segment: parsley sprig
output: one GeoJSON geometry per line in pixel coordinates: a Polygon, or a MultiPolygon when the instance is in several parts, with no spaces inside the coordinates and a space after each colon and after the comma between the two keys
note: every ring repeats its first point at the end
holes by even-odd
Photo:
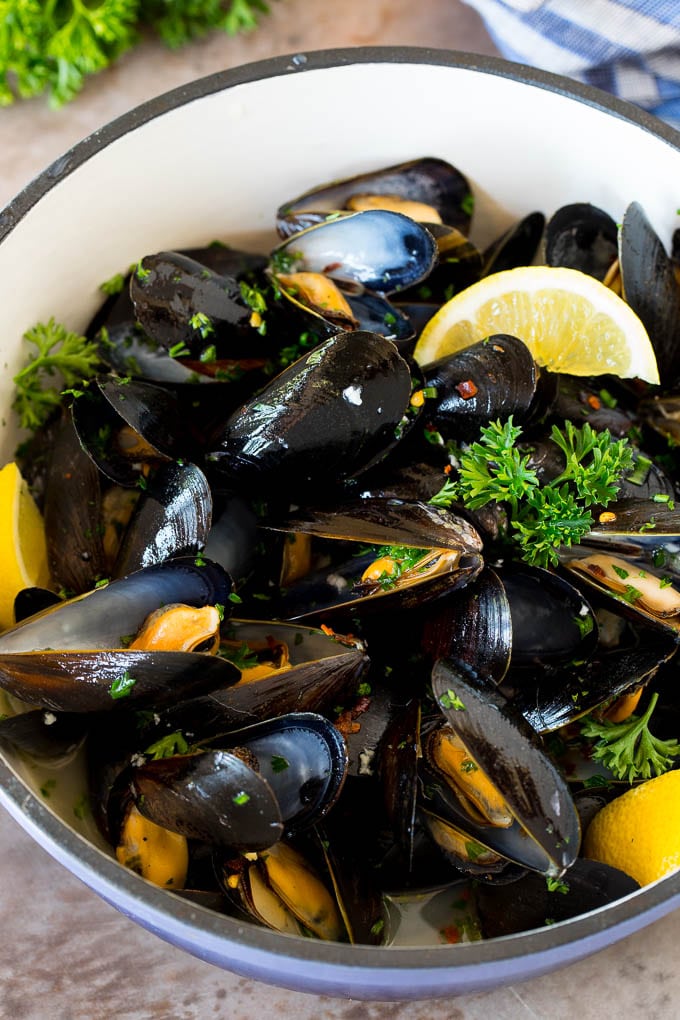
{"type": "Polygon", "coordinates": [[[506,423],[496,421],[481,429],[481,438],[460,453],[459,479],[453,482],[449,480],[430,502],[447,507],[457,500],[473,511],[492,503],[501,504],[507,509],[509,537],[519,546],[522,557],[531,564],[545,566],[559,563],[558,548],[580,542],[592,527],[593,519],[589,507],[595,504],[605,506],[617,493],[621,476],[632,466],[632,452],[627,440],[613,440],[609,431],[597,433],[587,423],[580,429],[567,420],[563,429],[553,425],[551,437],[565,455],[564,471],[551,482],[541,485],[535,471],[529,465],[531,453],[523,453],[517,444],[523,432],[510,417],[506,423]]]}
{"type": "Polygon", "coordinates": [[[62,390],[80,386],[96,373],[99,363],[99,356],[96,343],[68,330],[51,318],[46,324],[40,323],[28,330],[24,335],[24,339],[36,348],[36,353],[30,354],[28,363],[14,378],[16,390],[13,406],[18,415],[21,426],[30,429],[38,428],[61,403],[62,390]],[[61,376],[62,385],[56,386],[50,383],[49,379],[61,376]]]}
{"type": "Polygon", "coordinates": [[[637,779],[648,779],[662,774],[673,767],[674,760],[680,753],[680,743],[674,740],[662,740],[653,736],[647,725],[658,701],[658,691],[650,697],[649,705],[642,716],[632,715],[620,723],[605,721],[601,722],[589,717],[581,724],[581,734],[589,739],[598,738],[593,750],[593,758],[600,762],[620,780],[626,780],[630,783],[637,779]]]}
{"type": "Polygon", "coordinates": [[[213,30],[221,30],[231,35],[254,29],[261,14],[267,13],[268,5],[262,0],[100,0],[51,0],[42,4],[36,0],[1,0],[0,5],[0,106],[11,104],[18,97],[27,98],[48,92],[50,106],[58,107],[74,98],[83,85],[86,76],[103,70],[140,41],[139,28],[153,28],[168,46],[175,49],[213,30]]]}

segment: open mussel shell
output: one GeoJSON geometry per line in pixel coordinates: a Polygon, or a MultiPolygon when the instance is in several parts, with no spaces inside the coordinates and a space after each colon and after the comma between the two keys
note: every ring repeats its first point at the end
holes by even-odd
{"type": "Polygon", "coordinates": [[[283,825],[277,800],[267,781],[237,755],[223,750],[210,750],[151,761],[133,770],[131,782],[137,808],[144,816],[157,824],[191,838],[203,840],[213,845],[238,851],[253,852],[266,849],[282,837],[283,825]]]}
{"type": "Polygon", "coordinates": [[[437,251],[435,240],[427,229],[403,214],[381,210],[370,210],[323,222],[294,235],[276,248],[271,256],[275,261],[283,258],[291,262],[293,271],[324,273],[335,280],[361,284],[369,290],[386,294],[405,289],[426,277],[436,263],[437,251]]]}
{"type": "Polygon", "coordinates": [[[435,506],[416,502],[411,503],[396,499],[374,498],[341,504],[333,509],[308,507],[280,521],[267,521],[264,526],[272,530],[303,533],[325,538],[371,543],[457,550],[461,552],[479,552],[482,548],[481,538],[473,526],[464,519],[435,506]]]}
{"type": "Polygon", "coordinates": [[[131,486],[137,485],[143,465],[178,458],[191,459],[196,447],[193,436],[174,427],[181,418],[180,407],[174,394],[164,387],[141,380],[126,380],[113,376],[106,376],[73,403],[73,422],[83,448],[104,475],[117,484],[131,486]]]}
{"type": "Polygon", "coordinates": [[[638,883],[620,870],[599,862],[581,858],[575,861],[558,887],[552,892],[543,877],[530,872],[510,885],[478,885],[474,898],[484,937],[493,938],[536,929],[574,917],[605,906],[639,889],[638,883]]]}
{"type": "MultiPolygon", "coordinates": [[[[441,159],[425,157],[316,187],[283,204],[276,215],[281,236],[288,236],[291,229],[300,229],[298,218],[305,213],[327,213],[351,207],[352,196],[387,196],[416,202],[433,207],[440,221],[468,234],[473,205],[473,196],[468,181],[456,168],[441,159]]],[[[428,222],[434,219],[428,212],[428,222]]]]}
{"type": "Polygon", "coordinates": [[[595,649],[598,639],[597,623],[592,608],[579,590],[563,578],[548,570],[523,564],[503,566],[500,572],[509,604],[512,626],[512,647],[511,668],[531,668],[543,664],[587,658],[595,649]]]}
{"type": "Polygon", "coordinates": [[[452,355],[446,356],[424,367],[424,379],[426,387],[435,391],[437,395],[427,401],[427,418],[449,438],[462,441],[476,438],[481,427],[496,419],[506,420],[511,416],[519,425],[529,417],[537,397],[539,370],[529,350],[521,340],[507,334],[496,334],[452,355]]]}
{"type": "Polygon", "coordinates": [[[587,203],[575,203],[561,207],[555,212],[547,224],[545,242],[545,260],[548,265],[576,269],[603,281],[618,256],[618,228],[611,216],[597,207],[587,203]]]}
{"type": "Polygon", "coordinates": [[[199,568],[191,561],[176,560],[137,572],[77,598],[55,605],[0,635],[0,686],[25,702],[58,711],[103,711],[150,704],[163,705],[237,682],[240,673],[231,663],[217,657],[198,653],[125,649],[126,641],[138,633],[147,617],[163,605],[181,603],[196,606],[227,605],[232,583],[222,569],[207,561],[199,568]],[[124,694],[117,693],[122,680],[124,694]]]}
{"type": "Polygon", "coordinates": [[[536,670],[513,674],[507,685],[515,709],[523,714],[534,730],[543,733],[565,726],[611,700],[649,682],[663,664],[676,653],[677,643],[673,633],[652,627],[642,627],[637,630],[634,644],[610,650],[598,649],[589,660],[576,666],[551,667],[543,666],[536,670]]]}
{"type": "MultiPolygon", "coordinates": [[[[512,851],[508,845],[507,856],[492,845],[493,841],[485,838],[486,832],[492,832],[491,827],[479,827],[469,820],[461,809],[459,820],[455,818],[455,806],[434,795],[431,811],[420,803],[419,818],[427,833],[447,861],[456,870],[451,877],[456,877],[456,872],[475,876],[481,879],[501,874],[512,862],[512,851]]],[[[434,775],[421,766],[420,777],[423,782],[434,781],[434,775]]],[[[544,858],[537,856],[535,860],[536,866],[540,868],[544,858]]],[[[517,837],[520,830],[516,826],[511,835],[517,837]]],[[[427,787],[428,794],[433,788],[430,782],[427,787]]],[[[424,802],[429,803],[426,793],[424,802]]],[[[509,844],[506,833],[505,845],[509,844]]]]}
{"type": "Polygon", "coordinates": [[[299,487],[335,483],[368,467],[396,443],[395,432],[410,402],[411,378],[407,363],[400,357],[393,343],[375,334],[358,331],[335,335],[292,365],[228,419],[210,444],[208,461],[226,479],[260,489],[282,483],[297,494],[299,487]]]}
{"type": "Polygon", "coordinates": [[[680,291],[671,259],[640,204],[633,201],[625,211],[619,238],[619,258],[625,300],[638,315],[649,335],[657,360],[660,377],[665,388],[671,388],[680,375],[680,291]]]}
{"type": "Polygon", "coordinates": [[[83,450],[74,427],[71,410],[64,412],[57,430],[46,476],[44,507],[45,534],[50,575],[55,585],[77,594],[90,590],[107,572],[102,536],[101,504],[102,498],[100,473],[92,460],[83,450]]]}
{"type": "MultiPolygon", "coordinates": [[[[680,513],[672,498],[666,499],[662,493],[660,498],[636,499],[632,498],[620,499],[608,505],[608,513],[601,515],[583,541],[583,545],[598,551],[609,551],[612,555],[645,565],[662,576],[670,575],[677,579],[680,572],[677,565],[677,556],[680,551],[680,513]]],[[[578,558],[570,551],[568,559],[578,558]]]]}
{"type": "MultiPolygon", "coordinates": [[[[501,793],[510,811],[528,838],[523,841],[531,849],[515,855],[500,851],[519,863],[550,875],[559,875],[570,866],[578,855],[580,840],[579,821],[566,782],[542,749],[539,738],[526,721],[490,683],[485,683],[465,665],[438,659],[432,671],[432,686],[435,697],[445,716],[464,744],[471,757],[501,793]],[[534,862],[537,854],[545,860],[538,868],[534,862]]],[[[496,834],[511,830],[494,830],[493,839],[501,839],[496,834]]]]}
{"type": "Polygon", "coordinates": [[[212,494],[205,475],[196,465],[173,462],[163,463],[151,478],[138,500],[119,551],[113,576],[122,577],[139,569],[157,564],[176,557],[196,554],[205,546],[210,530],[212,518],[212,494]]]}
{"type": "Polygon", "coordinates": [[[395,583],[386,585],[374,580],[364,580],[362,575],[379,558],[377,550],[366,551],[307,576],[289,587],[282,598],[281,610],[288,619],[299,619],[347,610],[377,611],[398,605],[404,608],[414,608],[446,591],[469,583],[482,567],[480,535],[466,520],[439,508],[421,503],[406,503],[398,500],[372,499],[342,505],[334,510],[310,508],[288,519],[266,525],[276,530],[314,535],[323,538],[423,549],[423,556],[411,569],[404,571],[395,583]]]}
{"type": "Polygon", "coordinates": [[[261,777],[265,779],[274,793],[285,829],[291,834],[317,822],[330,810],[340,793],[346,777],[348,760],[345,742],[338,729],[326,718],[315,713],[295,712],[258,723],[249,727],[213,737],[209,743],[211,747],[234,751],[238,748],[247,748],[248,759],[261,777]]]}
{"type": "Polygon", "coordinates": [[[200,567],[190,559],[180,559],[141,570],[96,589],[80,597],[63,602],[0,634],[0,655],[5,654],[47,650],[117,649],[122,647],[121,636],[135,636],[149,615],[165,604],[182,603],[198,607],[209,605],[228,605],[232,582],[222,569],[208,560],[200,567]]]}
{"type": "Polygon", "coordinates": [[[545,226],[545,216],[539,212],[533,212],[514,224],[483,251],[481,275],[486,276],[490,274],[532,264],[538,250],[545,226]]]}
{"type": "Polygon", "coordinates": [[[95,712],[149,707],[160,708],[187,697],[200,695],[238,681],[238,672],[231,664],[216,657],[199,653],[158,651],[154,652],[100,649],[91,651],[41,651],[16,653],[0,652],[0,687],[24,701],[49,709],[62,712],[95,712]],[[115,690],[122,685],[125,695],[116,695],[115,690]]]}
{"type": "MultiPolygon", "coordinates": [[[[170,733],[180,728],[189,740],[197,742],[264,719],[292,712],[324,712],[330,714],[336,705],[342,704],[354,694],[368,667],[368,657],[363,649],[334,639],[319,630],[292,624],[232,619],[223,625],[223,636],[253,659],[257,669],[240,668],[241,677],[235,685],[213,692],[207,698],[195,698],[164,713],[161,724],[170,733]],[[270,651],[285,647],[287,661],[277,665],[270,651]],[[263,666],[268,662],[272,665],[268,671],[263,666]]],[[[227,653],[223,644],[222,655],[227,653]]]]}
{"type": "MultiPolygon", "coordinates": [[[[648,620],[660,627],[667,628],[676,636],[680,633],[680,591],[663,569],[649,568],[646,563],[640,564],[618,556],[610,549],[589,549],[585,547],[565,561],[564,565],[576,582],[580,581],[600,592],[606,593],[614,606],[618,604],[623,612],[648,620]]],[[[658,548],[663,552],[663,547],[659,544],[658,548]]]]}
{"type": "Polygon", "coordinates": [[[223,861],[220,876],[226,895],[248,918],[274,930],[299,936],[310,935],[328,941],[345,941],[347,936],[330,878],[316,859],[310,861],[309,846],[305,845],[303,852],[289,842],[279,841],[253,861],[241,859],[223,861]]]}

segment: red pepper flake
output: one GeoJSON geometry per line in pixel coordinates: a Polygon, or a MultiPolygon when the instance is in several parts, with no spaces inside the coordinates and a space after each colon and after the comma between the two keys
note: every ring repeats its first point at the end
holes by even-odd
{"type": "Polygon", "coordinates": [[[466,400],[470,399],[476,395],[478,391],[478,388],[472,380],[464,380],[455,386],[462,399],[466,400]]]}
{"type": "Polygon", "coordinates": [[[322,273],[327,274],[342,267],[342,262],[334,262],[327,265],[322,271],[322,273]]]}
{"type": "Polygon", "coordinates": [[[449,464],[444,467],[443,472],[444,470],[444,474],[448,475],[450,474],[452,470],[452,466],[449,464]]]}
{"type": "Polygon", "coordinates": [[[593,395],[588,395],[587,400],[588,405],[594,410],[599,410],[602,406],[601,400],[597,396],[593,395]]]}
{"type": "Polygon", "coordinates": [[[439,933],[444,942],[448,944],[457,944],[461,939],[460,932],[456,925],[450,925],[442,929],[441,928],[439,933]]]}
{"type": "Polygon", "coordinates": [[[596,577],[606,578],[606,572],[597,564],[586,564],[586,569],[596,577]]]}

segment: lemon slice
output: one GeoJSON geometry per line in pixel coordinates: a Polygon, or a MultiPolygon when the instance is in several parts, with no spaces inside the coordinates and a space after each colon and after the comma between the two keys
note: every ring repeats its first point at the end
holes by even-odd
{"type": "Polygon", "coordinates": [[[419,364],[425,365],[496,333],[512,334],[525,342],[537,362],[551,370],[579,376],[610,374],[626,378],[639,378],[658,385],[659,378],[655,355],[647,332],[636,314],[621,298],[594,278],[573,269],[532,265],[490,275],[456,295],[441,307],[425,327],[413,353],[419,364]]]}
{"type": "Polygon", "coordinates": [[[47,586],[50,580],[43,522],[40,513],[16,464],[11,462],[0,470],[0,628],[5,629],[14,623],[14,599],[21,589],[31,586],[47,586]]]}
{"type": "Polygon", "coordinates": [[[586,832],[583,849],[584,856],[621,869],[644,886],[680,868],[680,771],[671,771],[629,790],[606,805],[595,815],[586,832]]]}

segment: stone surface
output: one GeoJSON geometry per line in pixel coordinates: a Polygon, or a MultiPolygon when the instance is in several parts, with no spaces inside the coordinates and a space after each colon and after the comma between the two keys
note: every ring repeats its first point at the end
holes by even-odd
{"type": "MultiPolygon", "coordinates": [[[[0,972],[2,976],[0,1020],[137,1020],[142,1017],[157,1020],[248,1020],[265,1015],[300,1020],[532,1020],[589,1020],[624,1012],[657,1020],[676,1020],[680,998],[677,947],[680,942],[680,911],[587,960],[547,976],[493,992],[444,1001],[404,1003],[360,1003],[284,991],[231,975],[173,948],[119,914],[59,866],[0,809],[0,972]]],[[[78,100],[57,113],[48,110],[42,98],[0,111],[0,207],[18,192],[32,177],[81,138],[146,99],[214,71],[274,55],[339,46],[393,44],[444,47],[484,53],[496,52],[476,14],[455,0],[385,0],[349,0],[326,4],[305,0],[274,0],[272,14],[255,34],[234,39],[214,36],[174,54],[149,41],[99,78],[90,80],[78,100]]]]}

